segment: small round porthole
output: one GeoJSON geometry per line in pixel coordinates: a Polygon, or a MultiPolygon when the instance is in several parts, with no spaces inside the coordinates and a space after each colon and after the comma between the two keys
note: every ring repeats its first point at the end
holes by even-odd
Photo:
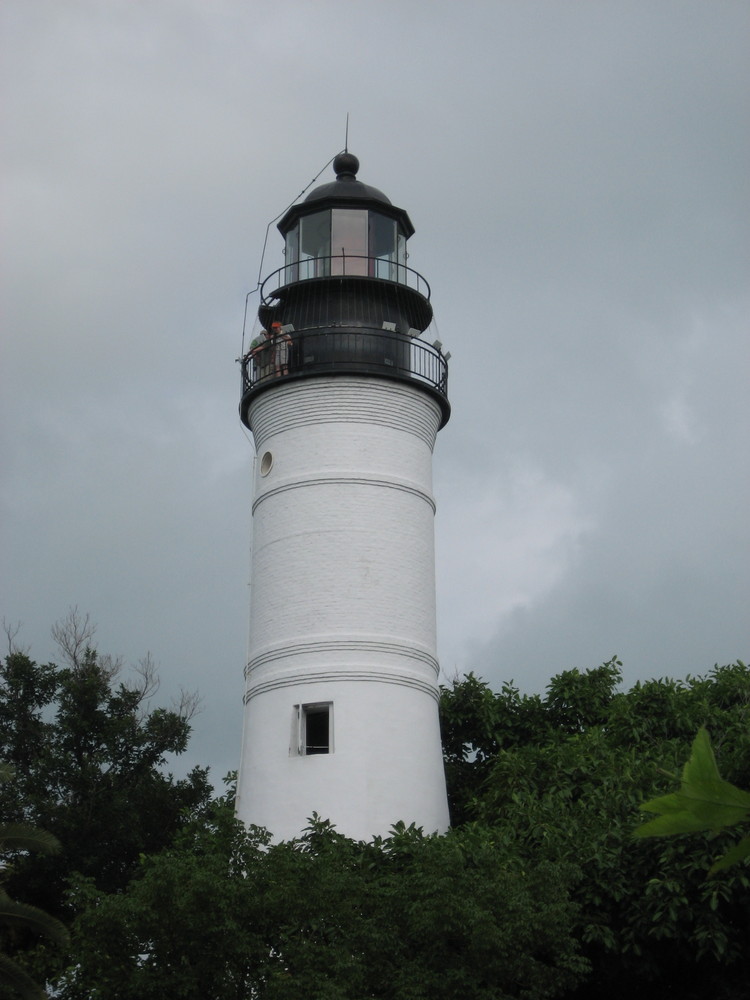
{"type": "Polygon", "coordinates": [[[273,464],[273,457],[271,452],[267,451],[262,455],[260,466],[260,475],[265,476],[269,474],[273,464]]]}

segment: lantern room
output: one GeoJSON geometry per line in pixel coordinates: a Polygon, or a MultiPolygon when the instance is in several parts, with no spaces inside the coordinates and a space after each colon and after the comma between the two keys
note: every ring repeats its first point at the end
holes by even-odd
{"type": "Polygon", "coordinates": [[[364,374],[417,382],[438,399],[445,424],[450,412],[447,396],[447,361],[438,343],[420,339],[433,319],[428,281],[407,265],[407,241],[415,231],[406,211],[393,205],[383,192],[356,179],[360,161],[352,154],[344,151],[332,161],[337,180],[322,185],[287,210],[277,226],[284,239],[284,265],[263,280],[258,315],[259,335],[243,359],[242,419],[246,422],[249,404],[256,394],[281,379],[299,379],[317,375],[364,374]]]}
{"type": "Polygon", "coordinates": [[[406,282],[406,240],[415,232],[406,212],[395,207],[381,191],[355,179],[360,164],[354,154],[342,153],[334,159],[337,181],[316,188],[306,200],[288,211],[278,226],[285,239],[286,278],[291,281],[335,274],[363,275],[398,282],[406,282]]]}
{"type": "Polygon", "coordinates": [[[343,273],[368,275],[393,281],[399,281],[399,270],[406,266],[406,237],[396,221],[380,212],[355,208],[330,208],[300,218],[285,235],[285,252],[288,280],[343,273]]]}

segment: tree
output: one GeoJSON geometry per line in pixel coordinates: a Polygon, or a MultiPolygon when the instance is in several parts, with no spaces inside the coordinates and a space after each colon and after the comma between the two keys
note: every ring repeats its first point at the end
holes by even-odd
{"type": "Polygon", "coordinates": [[[28,655],[13,648],[0,664],[0,757],[13,764],[17,780],[0,789],[0,820],[30,823],[51,831],[65,847],[62,853],[29,862],[21,859],[9,878],[9,891],[63,920],[71,915],[65,899],[70,875],[77,871],[105,891],[120,891],[127,886],[143,853],[156,853],[170,843],[188,815],[205,808],[211,796],[206,769],[194,768],[186,778],[177,781],[163,770],[167,754],[185,751],[190,730],[191,699],[172,711],[149,703],[159,683],[149,657],[128,680],[120,680],[121,664],[91,648],[92,627],[74,611],[56,632],[68,664],[62,668],[54,664],[37,665],[28,655]]]}
{"type": "Polygon", "coordinates": [[[39,666],[15,649],[0,667],[0,749],[16,761],[20,781],[0,792],[4,818],[39,821],[72,843],[49,878],[22,861],[12,877],[72,915],[72,944],[69,965],[56,967],[55,990],[61,1000],[146,1000],[168,996],[181,1000],[455,1000],[600,1000],[624,1000],[637,991],[689,999],[741,1000],[747,992],[746,934],[750,921],[750,876],[747,859],[706,879],[707,868],[733,834],[637,840],[631,835],[639,809],[662,792],[664,771],[677,775],[697,729],[706,725],[714,735],[717,763],[710,774],[722,784],[750,787],[750,670],[740,662],[682,682],[664,678],[621,690],[620,662],[614,659],[591,671],[565,670],[552,679],[544,695],[523,695],[511,682],[496,693],[473,674],[442,691],[441,716],[453,829],[441,838],[398,824],[389,837],[366,842],[350,841],[316,816],[300,840],[274,845],[264,830],[245,830],[234,818],[231,793],[208,805],[204,771],[178,783],[162,772],[164,754],[185,748],[189,710],[151,709],[154,673],[148,660],[134,684],[120,681],[122,665],[94,651],[89,622],[75,617],[60,642],[67,664],[39,666]]]}
{"type": "Polygon", "coordinates": [[[574,941],[575,907],[569,900],[567,866],[547,864],[526,872],[515,859],[499,855],[491,838],[479,829],[458,830],[445,837],[424,837],[419,830],[398,826],[390,837],[366,843],[349,840],[316,818],[299,841],[271,846],[262,830],[245,830],[228,815],[214,815],[212,828],[194,824],[173,848],[143,861],[141,872],[124,894],[106,895],[80,883],[74,938],[74,961],[58,989],[63,1000],[85,1000],[92,995],[120,1000],[155,1000],[167,996],[188,1000],[435,1000],[546,1000],[580,981],[587,970],[574,941]]]}
{"type": "MultiPolygon", "coordinates": [[[[43,1000],[47,994],[18,963],[7,954],[7,942],[22,932],[46,936],[59,945],[67,946],[69,942],[68,932],[60,922],[39,909],[14,900],[7,894],[0,880],[0,924],[4,927],[0,937],[0,987],[4,987],[23,1000],[43,1000]]],[[[25,824],[7,824],[0,824],[0,854],[37,851],[52,854],[60,850],[59,842],[47,832],[25,824]]],[[[12,767],[0,762],[0,784],[9,781],[13,775],[12,767]]],[[[7,875],[6,867],[2,874],[7,875]]]]}
{"type": "Polygon", "coordinates": [[[704,723],[723,736],[717,748],[726,777],[745,787],[750,763],[750,672],[743,663],[716,668],[707,676],[677,681],[666,679],[637,684],[628,692],[619,691],[620,664],[615,659],[592,672],[566,671],[551,680],[546,697],[523,696],[510,686],[494,696],[474,678],[469,679],[470,702],[481,707],[472,723],[461,681],[443,693],[442,717],[447,746],[454,749],[448,778],[461,781],[470,792],[450,788],[452,802],[459,804],[461,822],[476,822],[492,829],[496,838],[530,867],[549,862],[576,864],[580,873],[572,894],[581,911],[581,942],[594,971],[574,997],[625,997],[642,988],[685,997],[744,997],[746,976],[746,929],[750,922],[750,882],[745,866],[720,873],[708,884],[704,875],[723,840],[711,844],[706,838],[636,843],[631,836],[639,805],[660,790],[663,770],[676,773],[697,728],[704,723]],[[471,749],[493,746],[498,749],[483,755],[471,749]],[[454,698],[460,709],[457,725],[454,698]]]}

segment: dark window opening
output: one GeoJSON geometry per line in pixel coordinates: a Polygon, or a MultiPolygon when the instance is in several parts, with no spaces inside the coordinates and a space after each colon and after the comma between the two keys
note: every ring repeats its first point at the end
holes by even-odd
{"type": "Polygon", "coordinates": [[[304,730],[303,753],[306,755],[330,753],[330,706],[325,705],[321,706],[303,706],[303,718],[304,730]]]}

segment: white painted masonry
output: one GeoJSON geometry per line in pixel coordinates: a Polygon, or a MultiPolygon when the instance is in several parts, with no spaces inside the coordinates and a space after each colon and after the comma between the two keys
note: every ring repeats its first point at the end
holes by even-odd
{"type": "Polygon", "coordinates": [[[359,839],[387,833],[395,821],[415,822],[427,832],[445,831],[449,824],[438,720],[432,452],[441,417],[437,402],[417,385],[378,378],[339,375],[282,382],[259,393],[250,405],[249,418],[257,454],[254,490],[249,662],[246,669],[245,722],[237,808],[241,820],[267,827],[277,841],[299,835],[313,812],[331,820],[342,833],[359,839]],[[331,753],[306,755],[297,752],[297,713],[300,705],[331,704],[331,753]]]}

